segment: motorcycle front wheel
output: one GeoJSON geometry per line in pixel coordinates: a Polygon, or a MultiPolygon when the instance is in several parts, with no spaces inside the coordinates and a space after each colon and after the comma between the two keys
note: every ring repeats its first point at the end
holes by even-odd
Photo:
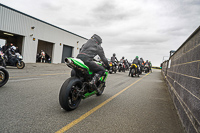
{"type": "Polygon", "coordinates": [[[16,64],[16,65],[18,69],[23,69],[25,67],[25,63],[23,61],[19,61],[21,62],[16,64]]]}
{"type": "Polygon", "coordinates": [[[0,87],[1,87],[6,84],[9,78],[9,74],[7,70],[1,67],[0,70],[0,87]]]}
{"type": "Polygon", "coordinates": [[[69,111],[76,109],[81,101],[81,97],[78,92],[80,92],[77,90],[80,90],[82,86],[82,84],[81,80],[75,77],[70,77],[72,78],[67,79],[63,84],[60,90],[59,97],[59,102],[61,106],[64,110],[69,111]]]}

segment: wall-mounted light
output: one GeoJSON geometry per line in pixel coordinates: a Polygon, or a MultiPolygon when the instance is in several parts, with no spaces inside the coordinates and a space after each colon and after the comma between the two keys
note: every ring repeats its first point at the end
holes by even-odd
{"type": "Polygon", "coordinates": [[[35,38],[33,38],[33,41],[35,41],[35,38]]]}
{"type": "Polygon", "coordinates": [[[62,45],[60,42],[60,47],[62,45]]]}
{"type": "Polygon", "coordinates": [[[79,41],[77,41],[77,51],[79,49],[78,46],[79,41]]]}
{"type": "Polygon", "coordinates": [[[33,36],[33,34],[29,35],[32,36],[33,36]]]}
{"type": "Polygon", "coordinates": [[[4,32],[3,34],[11,36],[15,36],[12,34],[4,32]]]}
{"type": "Polygon", "coordinates": [[[36,27],[32,26],[31,29],[34,29],[36,27]]]}

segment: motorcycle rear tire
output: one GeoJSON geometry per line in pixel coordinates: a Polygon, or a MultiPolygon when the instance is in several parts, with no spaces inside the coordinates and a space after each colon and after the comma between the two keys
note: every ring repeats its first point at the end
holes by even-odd
{"type": "Polygon", "coordinates": [[[114,72],[115,73],[118,71],[115,69],[114,72]]]}
{"type": "Polygon", "coordinates": [[[63,83],[63,84],[60,90],[59,97],[59,102],[62,108],[67,111],[71,111],[77,108],[79,104],[81,101],[81,96],[79,96],[75,99],[77,100],[73,100],[72,95],[73,94],[72,91],[73,91],[72,89],[73,85],[75,87],[81,88],[82,87],[82,83],[80,79],[76,77],[72,77],[68,79],[63,83]]]}
{"type": "Polygon", "coordinates": [[[134,77],[135,73],[135,69],[132,69],[131,72],[131,77],[134,77]]]}
{"type": "Polygon", "coordinates": [[[9,74],[7,70],[3,68],[0,68],[0,78],[1,76],[0,83],[0,87],[4,86],[7,82],[9,78],[9,74]],[[3,79],[2,80],[2,78],[3,78],[3,79]]]}
{"type": "Polygon", "coordinates": [[[112,74],[112,70],[110,70],[109,73],[112,74]]]}
{"type": "Polygon", "coordinates": [[[23,69],[25,67],[25,63],[22,61],[21,61],[19,66],[18,62],[16,65],[18,69],[23,69]]]}

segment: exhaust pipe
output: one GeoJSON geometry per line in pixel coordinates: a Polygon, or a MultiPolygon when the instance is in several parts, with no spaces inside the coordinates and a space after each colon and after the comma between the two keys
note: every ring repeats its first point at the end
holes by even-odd
{"type": "Polygon", "coordinates": [[[64,59],[65,63],[68,63],[68,58],[67,57],[64,59]]]}
{"type": "Polygon", "coordinates": [[[67,56],[64,60],[66,64],[66,65],[70,65],[74,63],[73,62],[71,59],[68,59],[67,56]]]}

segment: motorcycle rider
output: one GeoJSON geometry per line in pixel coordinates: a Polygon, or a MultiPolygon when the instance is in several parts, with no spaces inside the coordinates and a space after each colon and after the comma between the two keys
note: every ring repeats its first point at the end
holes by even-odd
{"type": "Polygon", "coordinates": [[[123,66],[121,66],[125,73],[125,60],[124,55],[120,61],[119,62],[118,67],[120,70],[120,65],[121,65],[123,66]],[[124,64],[124,66],[122,65],[124,64]]]}
{"type": "Polygon", "coordinates": [[[13,46],[9,48],[8,47],[7,54],[8,60],[10,63],[10,64],[14,66],[16,61],[16,59],[15,52],[16,48],[17,47],[13,46]]]}
{"type": "Polygon", "coordinates": [[[143,58],[139,58],[141,59],[138,61],[140,61],[141,71],[143,71],[144,66],[145,62],[144,62],[143,58]]]}
{"type": "Polygon", "coordinates": [[[126,70],[128,70],[130,65],[129,64],[128,60],[126,58],[125,60],[126,70]]]}
{"type": "Polygon", "coordinates": [[[144,61],[143,58],[140,58],[140,65],[144,65],[144,61]]]}
{"type": "Polygon", "coordinates": [[[151,70],[152,66],[151,61],[149,61],[149,67],[152,73],[152,68],[151,70]]]}
{"type": "Polygon", "coordinates": [[[2,48],[3,53],[5,53],[8,48],[8,44],[6,43],[2,48]]]}
{"type": "Polygon", "coordinates": [[[145,63],[146,64],[150,65],[149,64],[149,61],[147,59],[145,63]]]}
{"type": "Polygon", "coordinates": [[[92,61],[95,56],[98,55],[106,66],[106,69],[110,70],[110,67],[108,63],[108,61],[105,56],[103,48],[101,46],[102,41],[101,37],[95,34],[84,44],[83,45],[80,50],[78,56],[77,54],[77,58],[81,59],[84,63],[84,64],[88,66],[91,71],[95,73],[94,77],[93,78],[90,83],[90,85],[94,87],[99,91],[97,87],[96,88],[96,84],[99,79],[105,72],[105,71],[104,67],[101,66],[92,61]]]}
{"type": "Polygon", "coordinates": [[[116,59],[116,54],[114,52],[112,58],[111,56],[111,61],[115,66],[116,68],[116,63],[114,62],[118,62],[117,57],[116,59]]]}
{"type": "Polygon", "coordinates": [[[125,63],[125,62],[124,55],[120,61],[120,63],[125,63]]]}
{"type": "Polygon", "coordinates": [[[138,73],[139,72],[140,62],[138,59],[140,58],[137,56],[136,56],[132,63],[132,64],[136,64],[137,66],[136,73],[138,73]]]}

